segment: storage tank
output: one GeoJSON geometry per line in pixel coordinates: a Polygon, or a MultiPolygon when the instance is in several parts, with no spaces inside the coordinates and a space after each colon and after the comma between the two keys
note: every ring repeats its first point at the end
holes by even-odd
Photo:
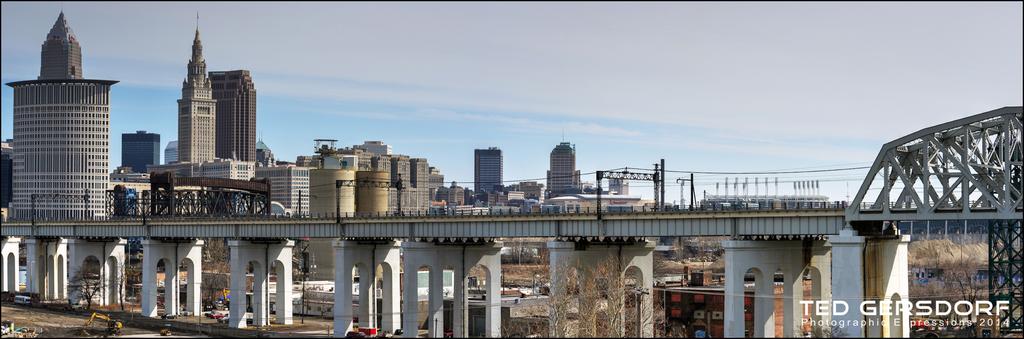
{"type": "Polygon", "coordinates": [[[356,176],[356,213],[360,215],[383,214],[387,213],[389,198],[388,194],[390,185],[390,173],[385,171],[357,171],[356,176]]]}
{"type": "Polygon", "coordinates": [[[310,172],[310,213],[314,216],[335,216],[339,208],[342,216],[351,215],[355,212],[355,190],[352,183],[355,179],[355,171],[348,169],[312,169],[310,172]],[[351,183],[340,187],[340,207],[337,200],[339,193],[336,187],[336,180],[342,180],[351,183]]]}

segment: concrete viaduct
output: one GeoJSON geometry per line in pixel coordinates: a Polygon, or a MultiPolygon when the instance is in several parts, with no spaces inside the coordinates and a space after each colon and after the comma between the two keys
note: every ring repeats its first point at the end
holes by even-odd
{"type": "MultiPolygon", "coordinates": [[[[779,272],[784,278],[784,334],[799,337],[803,275],[811,275],[815,300],[841,300],[857,306],[861,300],[908,300],[907,235],[900,235],[893,222],[902,220],[967,219],[1003,220],[1014,225],[1020,240],[1021,198],[1021,107],[1006,107],[922,130],[884,145],[849,209],[661,212],[593,214],[549,214],[321,219],[174,219],[81,221],[7,222],[2,226],[3,290],[15,290],[19,248],[28,250],[28,291],[47,299],[74,298],[67,281],[88,257],[102,263],[101,277],[115,277],[124,260],[125,237],[144,238],[142,315],[157,316],[157,268],[162,260],[167,268],[165,314],[177,314],[182,302],[190,312],[200,313],[199,292],[203,238],[229,238],[232,291],[246,290],[247,271],[253,273],[253,324],[291,324],[291,273],[294,239],[306,238],[330,240],[335,267],[335,306],[334,310],[335,334],[342,337],[358,318],[360,327],[403,328],[408,337],[418,334],[417,274],[405,274],[400,286],[400,273],[429,268],[428,337],[443,336],[443,269],[455,271],[453,322],[456,336],[467,336],[466,277],[475,265],[486,270],[486,337],[500,337],[501,239],[521,237],[548,238],[553,280],[566,265],[583,267],[609,257],[618,260],[623,271],[639,272],[638,285],[649,290],[653,287],[653,237],[728,236],[724,243],[726,268],[725,333],[727,337],[744,337],[744,276],[755,276],[754,337],[774,337],[775,318],[773,280],[779,272]],[[352,313],[353,267],[364,278],[379,269],[383,278],[359,280],[360,315],[352,313]],[[277,271],[279,307],[271,320],[268,304],[269,272],[277,271]],[[182,262],[189,271],[185,301],[177,300],[177,268],[182,262]],[[379,288],[383,302],[379,311],[369,297],[379,288]]],[[[909,337],[909,315],[867,316],[851,312],[830,320],[850,322],[842,330],[832,329],[832,336],[859,337],[909,337]]],[[[231,327],[245,327],[245,300],[237,297],[231,304],[231,327]]],[[[110,288],[100,294],[101,303],[113,302],[122,291],[110,288]]],[[[642,323],[642,335],[653,336],[653,322],[642,323]]],[[[651,297],[646,297],[642,309],[652,311],[651,297]]]]}

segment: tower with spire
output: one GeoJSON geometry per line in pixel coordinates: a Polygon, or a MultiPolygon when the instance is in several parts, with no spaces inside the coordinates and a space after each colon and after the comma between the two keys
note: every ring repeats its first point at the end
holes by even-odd
{"type": "Polygon", "coordinates": [[[192,46],[192,54],[187,66],[187,73],[182,85],[182,95],[178,102],[178,150],[179,161],[196,163],[206,161],[210,161],[215,158],[216,136],[216,100],[213,99],[211,82],[207,76],[205,61],[203,57],[199,28],[197,26],[192,46]]]}
{"type": "MultiPolygon", "coordinates": [[[[13,134],[14,140],[12,217],[16,219],[85,219],[104,216],[106,212],[104,195],[110,178],[105,174],[109,171],[110,88],[118,81],[109,80],[87,79],[83,77],[81,47],[62,10],[42,44],[40,71],[38,79],[11,82],[6,85],[13,87],[13,100],[3,101],[13,103],[13,134]],[[82,199],[46,199],[37,202],[32,197],[36,195],[86,197],[82,199]]],[[[41,296],[52,295],[45,291],[37,291],[41,296]]]]}
{"type": "Polygon", "coordinates": [[[62,10],[42,45],[41,54],[41,63],[39,80],[56,79],[83,79],[82,71],[81,48],[77,39],[70,27],[62,10]]]}

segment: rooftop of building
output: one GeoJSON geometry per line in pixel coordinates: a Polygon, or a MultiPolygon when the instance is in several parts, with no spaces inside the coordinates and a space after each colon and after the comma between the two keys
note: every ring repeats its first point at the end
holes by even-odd
{"type": "Polygon", "coordinates": [[[56,83],[79,84],[91,84],[112,85],[120,82],[116,80],[86,79],[79,79],[65,78],[63,79],[47,79],[27,80],[10,82],[5,84],[11,87],[17,87],[29,85],[49,84],[56,83]]]}
{"type": "Polygon", "coordinates": [[[256,145],[256,149],[259,150],[270,150],[268,146],[260,139],[257,143],[256,145]]]}

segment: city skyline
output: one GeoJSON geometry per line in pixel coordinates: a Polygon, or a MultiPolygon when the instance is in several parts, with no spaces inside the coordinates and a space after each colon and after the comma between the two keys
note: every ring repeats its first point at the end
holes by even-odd
{"type": "MultiPolygon", "coordinates": [[[[907,8],[896,5],[867,4],[849,5],[846,12],[824,5],[784,5],[765,12],[757,31],[746,26],[726,29],[713,20],[749,17],[757,5],[740,10],[726,5],[672,4],[639,6],[613,16],[616,5],[597,5],[578,14],[582,30],[558,25],[555,19],[500,5],[438,5],[439,13],[419,13],[420,5],[304,4],[282,10],[323,24],[320,15],[338,15],[340,51],[313,45],[306,51],[284,36],[302,37],[315,27],[304,25],[251,32],[254,43],[242,48],[229,37],[242,33],[232,27],[246,16],[223,12],[224,20],[201,23],[210,69],[250,69],[261,87],[259,132],[280,160],[311,153],[312,139],[327,136],[351,145],[366,140],[384,140],[402,154],[420,154],[463,187],[472,181],[472,149],[489,146],[501,147],[509,164],[505,179],[544,178],[548,152],[562,137],[578,146],[578,167],[583,172],[627,166],[648,167],[663,154],[670,170],[763,170],[869,164],[880,143],[914,131],[906,126],[927,125],[1002,106],[1021,105],[1020,29],[1020,16],[1020,4],[947,5],[907,8]],[[467,12],[480,16],[455,27],[439,26],[423,32],[438,48],[399,37],[408,26],[384,29],[374,24],[405,16],[409,26],[467,12]],[[532,19],[537,27],[515,31],[483,25],[506,9],[513,9],[503,23],[532,19]],[[845,24],[871,18],[877,29],[822,26],[813,32],[794,31],[796,26],[838,20],[845,24]],[[336,70],[316,74],[294,64],[316,65],[331,55],[344,56],[336,70]],[[513,52],[526,62],[487,57],[485,46],[513,52]],[[356,34],[362,28],[373,29],[391,42],[376,45],[356,34]],[[391,57],[401,49],[418,56],[433,55],[428,64],[391,57]],[[584,52],[610,47],[629,47],[629,51],[596,56],[584,52]],[[902,83],[880,83],[873,78],[901,71],[902,83]],[[614,18],[630,23],[620,34],[607,23],[614,18]],[[496,34],[500,46],[485,45],[484,34],[496,34]],[[483,30],[479,35],[451,32],[469,27],[483,30]],[[269,61],[285,57],[299,62],[281,66],[269,61]],[[892,121],[872,128],[862,127],[883,117],[892,121]],[[785,19],[811,17],[818,16],[787,27],[785,19]],[[442,52],[451,53],[453,63],[436,56],[442,52]],[[452,80],[441,79],[435,72],[453,74],[452,80]],[[678,18],[693,19],[670,26],[678,18]],[[687,34],[691,28],[706,35],[687,34]],[[639,59],[650,66],[632,65],[639,59]]],[[[174,136],[175,100],[180,95],[181,63],[187,56],[195,12],[214,14],[225,5],[189,4],[124,5],[68,4],[64,9],[82,44],[89,73],[123,81],[112,92],[111,134],[143,130],[174,136]],[[170,14],[145,21],[124,13],[156,10],[170,14]],[[125,31],[112,22],[139,28],[125,31]]],[[[38,43],[59,9],[56,3],[4,4],[3,82],[32,79],[39,68],[38,43]]],[[[822,190],[838,199],[844,196],[843,184],[859,185],[864,173],[837,175],[822,190]]],[[[254,20],[272,19],[273,4],[250,4],[254,20]]],[[[119,140],[111,140],[111,164],[119,164],[119,140]]],[[[706,190],[725,176],[697,177],[706,190]]],[[[634,184],[633,192],[650,197],[650,188],[634,184]]],[[[561,5],[532,6],[556,12],[569,10],[561,5]]],[[[679,189],[669,184],[668,201],[677,200],[679,189]]],[[[11,105],[3,105],[3,122],[11,121],[11,105]]],[[[1,138],[11,138],[11,123],[4,123],[1,138]]],[[[4,88],[3,102],[10,102],[12,90],[4,88]]]]}

